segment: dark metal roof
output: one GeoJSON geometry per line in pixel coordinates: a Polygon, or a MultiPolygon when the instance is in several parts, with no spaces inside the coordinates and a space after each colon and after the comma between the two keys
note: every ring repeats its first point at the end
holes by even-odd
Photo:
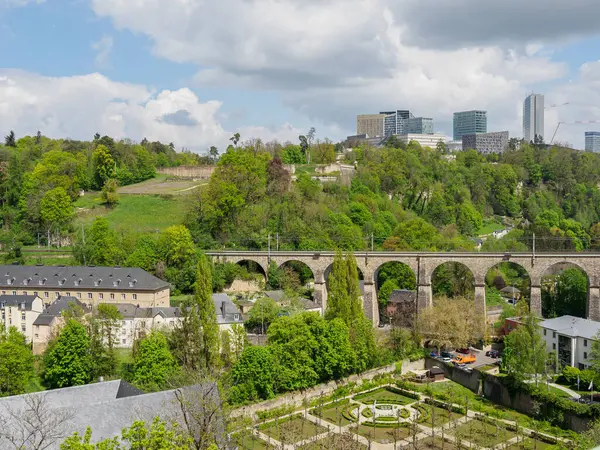
{"type": "Polygon", "coordinates": [[[40,314],[33,323],[33,325],[42,326],[47,326],[51,325],[52,321],[58,316],[44,314],[40,314]]]}
{"type": "Polygon", "coordinates": [[[71,305],[82,308],[85,312],[89,312],[90,308],[85,304],[75,297],[71,296],[60,296],[43,311],[43,314],[54,316],[60,316],[62,312],[69,309],[71,305]]]}
{"type": "Polygon", "coordinates": [[[5,306],[20,307],[20,305],[24,304],[26,310],[31,310],[33,302],[39,296],[29,295],[0,295],[0,307],[5,306]]]}
{"type": "Polygon", "coordinates": [[[111,267],[59,266],[34,266],[0,265],[0,287],[7,289],[36,289],[41,290],[45,288],[71,290],[83,289],[88,290],[113,290],[118,291],[123,290],[156,291],[170,287],[168,283],[139,268],[111,267]]]}

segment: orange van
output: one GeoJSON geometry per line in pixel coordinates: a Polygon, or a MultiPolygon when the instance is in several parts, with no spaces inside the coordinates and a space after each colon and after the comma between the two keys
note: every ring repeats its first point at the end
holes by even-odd
{"type": "Polygon", "coordinates": [[[476,362],[476,356],[473,354],[469,354],[467,355],[457,355],[452,361],[453,363],[458,364],[467,364],[476,362]]]}

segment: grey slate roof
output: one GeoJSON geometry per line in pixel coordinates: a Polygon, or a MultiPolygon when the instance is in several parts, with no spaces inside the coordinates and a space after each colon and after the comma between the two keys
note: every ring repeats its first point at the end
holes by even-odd
{"type": "Polygon", "coordinates": [[[0,308],[3,304],[6,307],[10,306],[15,307],[20,307],[23,303],[25,306],[25,310],[31,310],[33,302],[39,296],[29,295],[0,295],[0,308]]]}
{"type": "Polygon", "coordinates": [[[233,302],[227,294],[221,293],[217,293],[212,295],[213,300],[215,307],[217,318],[217,322],[220,324],[234,323],[241,322],[242,320],[241,312],[237,306],[233,302]],[[235,316],[237,314],[238,319],[236,321],[235,316]]]}
{"type": "Polygon", "coordinates": [[[587,339],[593,339],[600,330],[600,322],[598,322],[587,319],[567,315],[558,318],[550,319],[540,322],[540,327],[552,330],[564,335],[572,337],[579,337],[587,339]]]}
{"type": "Polygon", "coordinates": [[[34,266],[0,265],[0,287],[8,289],[30,289],[41,290],[45,287],[55,289],[75,290],[80,289],[90,290],[97,289],[118,291],[123,290],[155,291],[169,287],[168,283],[139,268],[111,267],[59,266],[34,266]]]}
{"type": "MultiPolygon", "coordinates": [[[[122,380],[111,381],[10,397],[0,398],[0,420],[4,427],[11,427],[17,430],[19,426],[7,411],[24,412],[30,408],[31,398],[41,400],[48,415],[59,414],[70,416],[58,433],[68,436],[75,432],[83,434],[89,425],[92,429],[92,440],[97,441],[119,435],[124,427],[129,427],[136,419],[150,423],[156,415],[167,421],[175,420],[181,422],[181,411],[175,397],[176,390],[145,394],[122,380]]],[[[210,385],[206,384],[182,388],[183,394],[189,396],[196,392],[209,392],[210,385]]],[[[50,450],[59,449],[61,440],[48,448],[50,450]]],[[[0,448],[7,444],[0,439],[0,448]]],[[[215,401],[219,401],[215,391],[211,391],[216,396],[215,401]]]]}
{"type": "Polygon", "coordinates": [[[55,318],[61,316],[63,311],[69,310],[70,305],[75,305],[81,308],[86,313],[90,312],[91,309],[85,304],[75,297],[71,296],[61,296],[48,306],[44,310],[36,319],[32,325],[45,326],[50,325],[55,318]]]}
{"type": "Polygon", "coordinates": [[[389,298],[388,303],[395,303],[414,302],[416,299],[416,291],[406,290],[402,290],[398,289],[392,291],[389,298]]]}
{"type": "Polygon", "coordinates": [[[166,318],[170,318],[181,317],[181,310],[177,307],[138,307],[137,305],[126,303],[121,303],[117,304],[112,304],[117,308],[124,320],[138,318],[152,318],[159,314],[166,318]]]}
{"type": "Polygon", "coordinates": [[[273,291],[264,291],[264,294],[275,301],[278,302],[284,299],[285,295],[284,291],[282,290],[275,290],[273,291]]]}

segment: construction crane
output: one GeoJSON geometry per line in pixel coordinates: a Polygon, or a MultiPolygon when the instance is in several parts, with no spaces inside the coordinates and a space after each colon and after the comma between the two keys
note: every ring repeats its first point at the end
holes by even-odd
{"type": "Polygon", "coordinates": [[[549,109],[557,107],[565,106],[571,104],[568,102],[564,102],[566,103],[558,104],[552,104],[544,108],[545,109],[549,109]]]}
{"type": "Polygon", "coordinates": [[[588,121],[583,121],[565,122],[559,121],[556,128],[551,141],[550,140],[550,145],[553,143],[557,133],[559,129],[562,124],[566,124],[570,125],[575,124],[583,124],[600,123],[600,120],[592,120],[588,121]]]}

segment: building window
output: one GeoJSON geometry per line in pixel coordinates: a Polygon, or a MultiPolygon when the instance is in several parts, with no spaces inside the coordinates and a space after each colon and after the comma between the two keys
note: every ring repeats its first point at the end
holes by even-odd
{"type": "Polygon", "coordinates": [[[17,295],[17,292],[16,291],[12,291],[12,295],[17,295]]]}
{"type": "Polygon", "coordinates": [[[92,293],[88,293],[88,299],[92,299],[93,298],[92,293]]]}
{"type": "Polygon", "coordinates": [[[587,359],[588,357],[588,356],[587,352],[584,352],[583,355],[584,359],[587,359]]]}
{"type": "Polygon", "coordinates": [[[126,339],[122,339],[122,344],[125,345],[126,343],[126,339]]]}
{"type": "Polygon", "coordinates": [[[103,293],[99,293],[99,299],[103,299],[103,293]]]}
{"type": "Polygon", "coordinates": [[[132,296],[133,300],[137,300],[137,294],[132,294],[132,296]]]}
{"type": "Polygon", "coordinates": [[[25,333],[26,331],[26,325],[22,325],[21,328],[22,332],[25,333]]]}
{"type": "Polygon", "coordinates": [[[584,347],[587,347],[588,346],[588,342],[587,339],[584,339],[584,347]]]}
{"type": "Polygon", "coordinates": [[[26,314],[23,312],[21,315],[21,320],[24,321],[26,320],[26,314]]]}
{"type": "Polygon", "coordinates": [[[113,293],[110,294],[110,299],[113,300],[115,299],[115,294],[113,293]]]}
{"type": "Polygon", "coordinates": [[[35,338],[39,338],[39,334],[36,333],[35,336],[35,338]]]}
{"type": "Polygon", "coordinates": [[[47,298],[49,297],[49,292],[44,292],[44,297],[47,298]]]}
{"type": "Polygon", "coordinates": [[[556,338],[556,334],[557,333],[553,332],[553,336],[551,337],[556,338]]]}
{"type": "Polygon", "coordinates": [[[6,291],[4,289],[2,292],[2,295],[6,295],[6,291]]]}
{"type": "Polygon", "coordinates": [[[126,294],[121,294],[121,299],[124,300],[126,299],[126,294]]]}
{"type": "Polygon", "coordinates": [[[547,330],[545,328],[543,331],[544,336],[548,335],[547,334],[547,330]]]}
{"type": "Polygon", "coordinates": [[[23,291],[23,295],[27,296],[28,294],[28,292],[27,291],[23,291]]]}
{"type": "Polygon", "coordinates": [[[556,350],[556,344],[555,343],[551,344],[553,345],[553,350],[556,350]]]}
{"type": "Polygon", "coordinates": [[[33,294],[34,296],[38,296],[38,292],[36,290],[33,294]]]}
{"type": "Polygon", "coordinates": [[[59,298],[60,296],[60,292],[55,292],[55,298],[59,298]]]}
{"type": "Polygon", "coordinates": [[[77,298],[81,299],[82,297],[82,293],[80,292],[77,293],[77,298]]]}

